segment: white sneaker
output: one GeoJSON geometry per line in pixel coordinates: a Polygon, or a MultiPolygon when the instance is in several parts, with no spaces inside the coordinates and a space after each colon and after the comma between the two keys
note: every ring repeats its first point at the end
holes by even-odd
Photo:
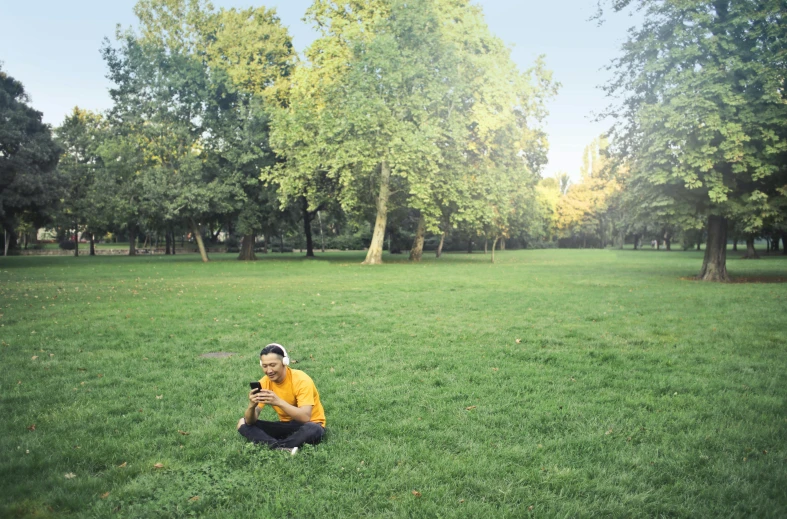
{"type": "Polygon", "coordinates": [[[290,448],[279,447],[274,450],[284,451],[289,452],[293,457],[297,453],[299,449],[298,447],[290,448]]]}

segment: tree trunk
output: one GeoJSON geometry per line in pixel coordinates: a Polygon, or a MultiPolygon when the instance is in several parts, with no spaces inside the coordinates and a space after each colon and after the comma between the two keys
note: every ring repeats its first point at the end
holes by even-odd
{"type": "Polygon", "coordinates": [[[96,255],[95,250],[95,239],[94,234],[92,231],[90,234],[90,239],[89,254],[90,256],[94,256],[96,255]]]}
{"type": "Polygon", "coordinates": [[[253,261],[257,259],[254,251],[255,239],[255,234],[245,234],[242,239],[240,251],[238,258],[238,260],[249,261],[253,261]]]}
{"type": "Polygon", "coordinates": [[[171,253],[171,247],[172,243],[169,230],[165,231],[165,255],[170,255],[171,253]]]}
{"type": "Polygon", "coordinates": [[[9,238],[8,231],[4,229],[4,256],[7,256],[10,241],[9,238]]]}
{"type": "Polygon", "coordinates": [[[484,245],[484,253],[485,255],[488,254],[488,238],[489,237],[485,236],[484,245]]]}
{"type": "Polygon", "coordinates": [[[423,215],[420,215],[418,222],[416,235],[410,252],[409,261],[420,262],[422,258],[425,232],[425,219],[423,215]]]}
{"type": "Polygon", "coordinates": [[[495,264],[495,249],[499,238],[500,237],[496,236],[495,237],[492,244],[491,255],[491,263],[495,264]]]}
{"type": "Polygon", "coordinates": [[[639,241],[639,236],[638,234],[634,234],[634,236],[633,249],[636,250],[638,249],[639,241]]]}
{"type": "Polygon", "coordinates": [[[779,250],[779,237],[776,237],[772,238],[772,243],[771,250],[774,252],[778,252],[779,250]]]}
{"type": "Polygon", "coordinates": [[[317,211],[317,215],[319,224],[320,235],[321,241],[321,252],[325,254],[325,246],[323,230],[320,211],[317,211]]]}
{"type": "Polygon", "coordinates": [[[728,223],[726,218],[714,215],[708,217],[707,230],[707,239],[703,264],[697,280],[723,282],[729,281],[726,265],[727,227],[728,223]]]}
{"type": "Polygon", "coordinates": [[[619,246],[618,248],[622,250],[624,247],[625,237],[625,233],[622,229],[619,233],[619,246]]]}
{"type": "Polygon", "coordinates": [[[468,241],[468,246],[467,253],[470,254],[473,252],[473,241],[474,240],[470,239],[468,241]]]}
{"type": "Polygon", "coordinates": [[[770,239],[767,237],[765,237],[766,247],[766,254],[769,254],[771,249],[770,246],[770,239]]]}
{"type": "Polygon", "coordinates": [[[74,251],[74,256],[77,257],[79,256],[79,240],[78,225],[76,221],[74,223],[75,228],[74,237],[74,242],[75,246],[74,251]]]}
{"type": "Polygon", "coordinates": [[[603,218],[599,218],[599,224],[600,244],[602,249],[606,248],[606,234],[605,223],[603,218]]]}
{"type": "Polygon", "coordinates": [[[174,234],[174,230],[170,230],[171,242],[171,254],[174,255],[176,254],[176,239],[174,234]]]}
{"type": "Polygon", "coordinates": [[[209,260],[205,247],[201,232],[201,228],[196,222],[193,218],[190,221],[193,233],[198,246],[202,261],[207,263],[209,260]]]}
{"type": "Polygon", "coordinates": [[[670,251],[671,251],[671,236],[670,238],[669,234],[665,234],[664,240],[665,250],[670,251]]]}
{"type": "Polygon", "coordinates": [[[782,255],[787,255],[787,233],[782,233],[781,237],[782,241],[782,255]]]}
{"type": "Polygon", "coordinates": [[[305,197],[302,197],[302,203],[304,227],[304,230],[306,238],[306,257],[314,257],[313,243],[312,234],[311,223],[315,213],[310,213],[308,210],[308,203],[305,197]]]}
{"type": "Polygon", "coordinates": [[[129,251],[128,256],[136,256],[136,226],[129,226],[128,232],[129,238],[129,251]]]}
{"type": "Polygon", "coordinates": [[[263,240],[263,253],[266,254],[268,253],[267,242],[267,237],[264,233],[262,236],[263,240]]]}
{"type": "MultiPolygon", "coordinates": [[[[738,249],[737,244],[738,246],[738,239],[736,238],[734,239],[733,240],[733,246],[732,250],[735,251],[739,250],[738,249]]],[[[698,251],[699,249],[699,243],[698,245],[698,251]]]]}
{"type": "Polygon", "coordinates": [[[284,252],[283,232],[284,231],[280,230],[280,253],[283,254],[284,252]]]}
{"type": "Polygon", "coordinates": [[[440,258],[442,254],[442,251],[446,234],[447,234],[447,231],[443,231],[438,247],[436,251],[436,258],[440,258]]]}
{"type": "Polygon", "coordinates": [[[746,238],[746,243],[747,249],[744,259],[760,259],[759,255],[756,251],[754,245],[754,236],[750,236],[746,238]]]}
{"type": "Polygon", "coordinates": [[[501,251],[505,251],[506,249],[506,241],[504,237],[500,239],[500,249],[501,251]]]}
{"type": "Polygon", "coordinates": [[[382,161],[381,165],[380,188],[377,203],[377,215],[372,240],[365,260],[362,264],[369,265],[382,264],[382,253],[387,221],[388,202],[390,194],[390,179],[391,171],[387,161],[382,161]]]}

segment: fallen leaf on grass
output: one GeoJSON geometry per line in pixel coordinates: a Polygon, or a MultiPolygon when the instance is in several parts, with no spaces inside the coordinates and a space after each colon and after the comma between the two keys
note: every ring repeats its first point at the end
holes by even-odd
{"type": "Polygon", "coordinates": [[[27,430],[31,431],[31,432],[36,430],[36,426],[37,425],[33,424],[29,426],[28,425],[27,430]]]}
{"type": "Polygon", "coordinates": [[[190,498],[189,501],[195,502],[199,500],[200,499],[199,496],[194,496],[190,498]]]}
{"type": "Polygon", "coordinates": [[[38,356],[36,355],[34,356],[32,356],[31,360],[37,360],[38,358],[38,356]]]}
{"type": "Polygon", "coordinates": [[[470,411],[471,410],[476,409],[477,406],[469,406],[465,408],[467,409],[466,410],[470,411]]]}
{"type": "Polygon", "coordinates": [[[465,501],[465,499],[461,499],[460,498],[459,503],[464,503],[465,501]]]}
{"type": "Polygon", "coordinates": [[[156,399],[163,399],[163,395],[156,395],[156,399]]]}
{"type": "Polygon", "coordinates": [[[515,339],[515,341],[518,345],[519,344],[521,343],[521,339],[515,339]]]}
{"type": "Polygon", "coordinates": [[[99,497],[102,499],[106,499],[110,494],[110,492],[106,492],[99,497]]]}
{"type": "Polygon", "coordinates": [[[177,431],[182,435],[189,435],[190,433],[185,431],[179,430],[177,431]]]}
{"type": "Polygon", "coordinates": [[[53,357],[56,355],[52,353],[51,354],[50,352],[49,357],[53,357]]]}
{"type": "Polygon", "coordinates": [[[157,463],[153,465],[154,468],[159,469],[164,468],[164,465],[161,463],[157,463]]]}
{"type": "Polygon", "coordinates": [[[499,368],[493,368],[491,369],[495,372],[499,371],[499,368]]]}
{"type": "Polygon", "coordinates": [[[72,479],[76,477],[76,474],[72,473],[67,473],[66,475],[65,473],[65,478],[68,479],[72,479]]]}
{"type": "Polygon", "coordinates": [[[127,462],[123,462],[122,464],[118,465],[118,468],[123,468],[127,466],[127,462]]]}
{"type": "Polygon", "coordinates": [[[528,510],[531,511],[534,509],[534,505],[533,507],[532,505],[528,507],[528,510]]]}
{"type": "Polygon", "coordinates": [[[421,497],[422,495],[419,491],[413,490],[412,493],[415,497],[421,497]]]}

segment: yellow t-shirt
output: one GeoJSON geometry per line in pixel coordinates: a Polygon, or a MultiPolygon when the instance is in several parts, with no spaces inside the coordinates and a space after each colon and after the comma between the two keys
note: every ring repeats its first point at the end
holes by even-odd
{"type": "MultiPolygon", "coordinates": [[[[317,388],[310,377],[302,371],[286,367],[287,372],[283,381],[278,384],[273,382],[266,376],[259,380],[262,389],[271,390],[286,402],[296,407],[301,407],[309,405],[313,405],[310,421],[315,422],[324,427],[326,422],[324,411],[317,388]]],[[[288,422],[293,419],[277,406],[273,406],[281,422],[288,422]]],[[[263,408],[266,404],[259,403],[258,407],[263,408]]]]}

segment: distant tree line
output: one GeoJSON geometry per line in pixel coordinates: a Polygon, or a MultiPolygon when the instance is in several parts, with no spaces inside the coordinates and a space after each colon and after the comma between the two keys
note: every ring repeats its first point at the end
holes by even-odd
{"type": "Polygon", "coordinates": [[[306,14],[320,35],[300,58],[275,13],[267,8],[216,10],[198,0],[140,0],[135,8],[140,28],[118,32],[115,43],[105,42],[103,53],[112,83],[112,108],[102,115],[75,108],[53,135],[28,103],[21,85],[0,71],[0,217],[12,248],[19,233],[53,224],[60,232],[98,237],[111,233],[129,240],[132,255],[139,236],[161,238],[172,252],[176,238],[191,237],[207,262],[207,244],[221,236],[248,261],[277,241],[279,251],[296,244],[314,255],[315,229],[319,229],[319,247],[368,248],[365,264],[381,263],[383,249],[409,250],[412,261],[419,261],[424,249],[448,250],[508,247],[601,247],[654,242],[666,248],[706,245],[700,280],[725,281],[727,240],[745,243],[749,257],[757,257],[753,240],[764,237],[775,250],[787,229],[787,59],[783,2],[776,0],[608,0],[599,3],[599,22],[610,10],[639,9],[644,21],[630,32],[606,89],[615,102],[604,115],[617,121],[610,132],[587,145],[577,183],[564,174],[542,179],[548,145],[544,130],[545,104],[558,88],[540,58],[524,73],[513,64],[508,48],[489,31],[479,8],[467,0],[314,1],[306,14]]]}
{"type": "Polygon", "coordinates": [[[384,247],[409,249],[411,259],[419,262],[428,234],[444,238],[453,232],[478,246],[482,238],[493,251],[502,239],[538,233],[535,189],[546,160],[545,103],[558,88],[540,58],[524,73],[514,65],[508,48],[490,32],[478,7],[465,0],[391,0],[332,2],[316,0],[306,14],[321,34],[300,59],[275,12],[265,8],[214,10],[208,3],[194,0],[140,0],[135,7],[139,29],[119,31],[115,42],[106,41],[102,50],[112,84],[112,108],[101,114],[75,108],[52,135],[19,93],[14,100],[39,126],[49,148],[40,152],[44,165],[17,162],[11,175],[18,179],[40,177],[41,194],[28,193],[28,203],[5,204],[0,215],[15,244],[19,231],[54,225],[64,237],[123,235],[134,255],[139,236],[156,236],[170,250],[177,237],[192,236],[205,262],[209,243],[222,232],[231,244],[237,242],[240,259],[254,259],[256,250],[287,234],[302,237],[307,255],[314,255],[314,226],[335,238],[343,233],[345,243],[368,247],[366,263],[380,263],[384,247]],[[412,237],[412,243],[400,244],[402,236],[412,237]]]}

